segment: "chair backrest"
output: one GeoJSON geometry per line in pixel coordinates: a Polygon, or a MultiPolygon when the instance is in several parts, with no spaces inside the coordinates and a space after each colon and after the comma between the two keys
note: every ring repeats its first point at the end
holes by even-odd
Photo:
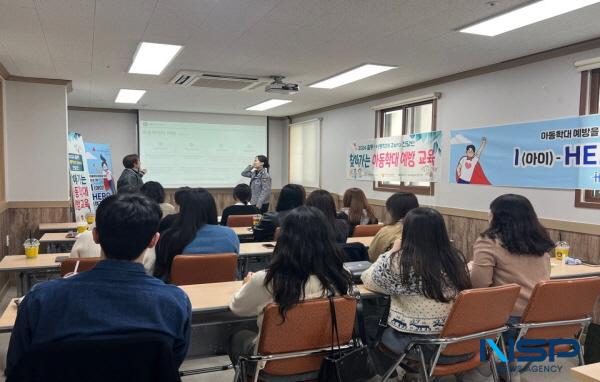
{"type": "MultiPolygon", "coordinates": [[[[307,300],[296,305],[287,311],[284,322],[279,312],[279,305],[272,303],[265,308],[258,348],[258,355],[269,355],[325,348],[331,346],[331,336],[332,330],[330,305],[328,299],[307,300]]],[[[314,355],[267,362],[263,371],[273,375],[289,375],[309,372],[319,370],[323,355],[314,355]]],[[[355,321],[356,307],[356,298],[349,296],[343,296],[334,298],[340,344],[344,345],[350,342],[355,321]]]]}
{"type": "MultiPolygon", "coordinates": [[[[576,279],[542,281],[535,286],[521,320],[522,323],[536,323],[579,319],[592,316],[593,307],[600,293],[600,277],[589,277],[576,279]]],[[[581,325],[569,325],[567,326],[557,326],[542,328],[532,328],[527,331],[523,338],[536,339],[563,338],[573,338],[581,329],[581,325]]]]}
{"type": "Polygon", "coordinates": [[[162,334],[141,332],[108,339],[93,339],[53,342],[34,346],[23,355],[12,370],[9,370],[7,381],[22,382],[47,381],[75,382],[83,381],[90,382],[113,381],[144,382],[171,382],[180,381],[177,364],[174,359],[172,338],[162,334]]]}
{"type": "MultiPolygon", "coordinates": [[[[508,284],[503,286],[465,290],[459,293],[447,318],[440,337],[459,337],[495,329],[499,328],[505,325],[513,309],[521,288],[516,284],[508,284]]],[[[472,340],[464,341],[454,344],[448,345],[442,354],[447,355],[458,355],[479,352],[479,346],[480,338],[472,340]]],[[[486,338],[495,338],[493,335],[486,338]]]]}
{"type": "Polygon", "coordinates": [[[171,282],[176,285],[186,285],[235,281],[237,268],[237,255],[234,253],[222,253],[218,254],[194,254],[178,255],[173,259],[170,278],[171,282]]]}
{"type": "Polygon", "coordinates": [[[384,226],[380,224],[369,224],[367,225],[357,225],[354,229],[352,236],[355,237],[366,237],[375,236],[380,229],[384,226]]]}
{"type": "Polygon", "coordinates": [[[227,218],[227,226],[230,227],[252,227],[253,225],[253,215],[229,215],[227,218]]]}
{"type": "Polygon", "coordinates": [[[61,277],[63,277],[69,273],[74,272],[77,262],[79,262],[79,266],[77,268],[77,273],[82,272],[90,270],[94,268],[98,262],[103,259],[100,257],[93,257],[91,258],[69,258],[61,261],[60,268],[61,277]]]}

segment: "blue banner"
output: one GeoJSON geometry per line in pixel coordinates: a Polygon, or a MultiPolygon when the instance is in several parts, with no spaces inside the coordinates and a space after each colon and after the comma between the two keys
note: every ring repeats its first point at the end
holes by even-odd
{"type": "Polygon", "coordinates": [[[600,189],[600,139],[599,134],[600,114],[551,120],[463,130],[455,130],[451,131],[450,176],[451,183],[540,188],[573,189],[600,189]]]}
{"type": "Polygon", "coordinates": [[[85,149],[86,153],[87,165],[91,181],[92,195],[94,210],[104,198],[105,198],[116,193],[116,181],[114,178],[112,171],[112,159],[110,146],[106,144],[85,143],[85,149]]]}

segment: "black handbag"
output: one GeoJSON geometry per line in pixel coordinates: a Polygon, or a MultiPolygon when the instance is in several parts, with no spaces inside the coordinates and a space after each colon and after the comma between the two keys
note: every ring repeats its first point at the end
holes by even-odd
{"type": "MultiPolygon", "coordinates": [[[[379,381],[380,379],[376,372],[369,348],[358,341],[354,332],[353,337],[354,349],[347,352],[342,352],[340,346],[335,307],[332,296],[328,296],[329,300],[332,324],[332,341],[331,354],[323,359],[319,373],[318,382],[356,382],[379,381]],[[334,333],[337,344],[337,352],[335,348],[334,333]]],[[[364,323],[362,319],[362,305],[359,295],[357,306],[357,312],[359,331],[364,335],[364,323]]]]}

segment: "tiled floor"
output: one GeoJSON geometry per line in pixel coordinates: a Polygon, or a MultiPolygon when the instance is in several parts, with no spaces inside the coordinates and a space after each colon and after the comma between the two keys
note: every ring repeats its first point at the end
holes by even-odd
{"type": "MultiPolygon", "coordinates": [[[[530,372],[520,375],[519,378],[513,378],[513,382],[562,382],[577,381],[571,377],[569,368],[576,366],[576,358],[569,358],[567,359],[559,359],[554,365],[561,367],[560,372],[551,373],[547,372],[530,372]]],[[[232,369],[224,371],[188,376],[182,378],[182,382],[232,382],[234,373],[232,369]]],[[[213,366],[225,365],[229,363],[228,357],[224,356],[196,359],[188,359],[182,365],[181,370],[189,370],[213,366]]],[[[10,334],[0,334],[0,368],[4,369],[5,358],[10,338],[10,334]]],[[[463,377],[463,382],[481,382],[494,381],[491,377],[485,377],[478,373],[471,373],[463,377]]],[[[0,303],[0,311],[4,311],[11,298],[17,293],[12,288],[7,295],[0,303]]],[[[453,377],[444,378],[439,382],[453,382],[457,380],[453,377]]],[[[0,382],[4,382],[4,378],[0,375],[0,382]]],[[[538,364],[541,366],[550,366],[550,364],[538,364]]]]}

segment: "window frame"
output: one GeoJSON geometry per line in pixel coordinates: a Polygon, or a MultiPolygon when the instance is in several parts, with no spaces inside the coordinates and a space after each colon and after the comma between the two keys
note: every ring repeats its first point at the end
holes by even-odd
{"type": "MultiPolygon", "coordinates": [[[[587,71],[582,71],[581,74],[580,100],[579,111],[579,115],[596,114],[599,112],[600,83],[600,68],[587,71]]],[[[582,208],[600,209],[600,197],[594,195],[594,191],[577,189],[575,192],[575,207],[582,208]]]]}
{"type": "MultiPolygon", "coordinates": [[[[403,110],[402,115],[402,134],[406,135],[407,114],[405,110],[412,107],[430,104],[432,105],[432,126],[431,131],[437,131],[436,121],[437,119],[437,98],[434,98],[425,100],[414,102],[375,111],[375,138],[379,138],[383,137],[384,123],[385,114],[392,111],[403,110]]],[[[381,181],[373,181],[373,191],[392,192],[410,192],[419,195],[423,195],[434,196],[435,188],[434,182],[430,182],[428,186],[409,186],[404,184],[402,181],[400,185],[395,185],[385,184],[381,181]]]]}

